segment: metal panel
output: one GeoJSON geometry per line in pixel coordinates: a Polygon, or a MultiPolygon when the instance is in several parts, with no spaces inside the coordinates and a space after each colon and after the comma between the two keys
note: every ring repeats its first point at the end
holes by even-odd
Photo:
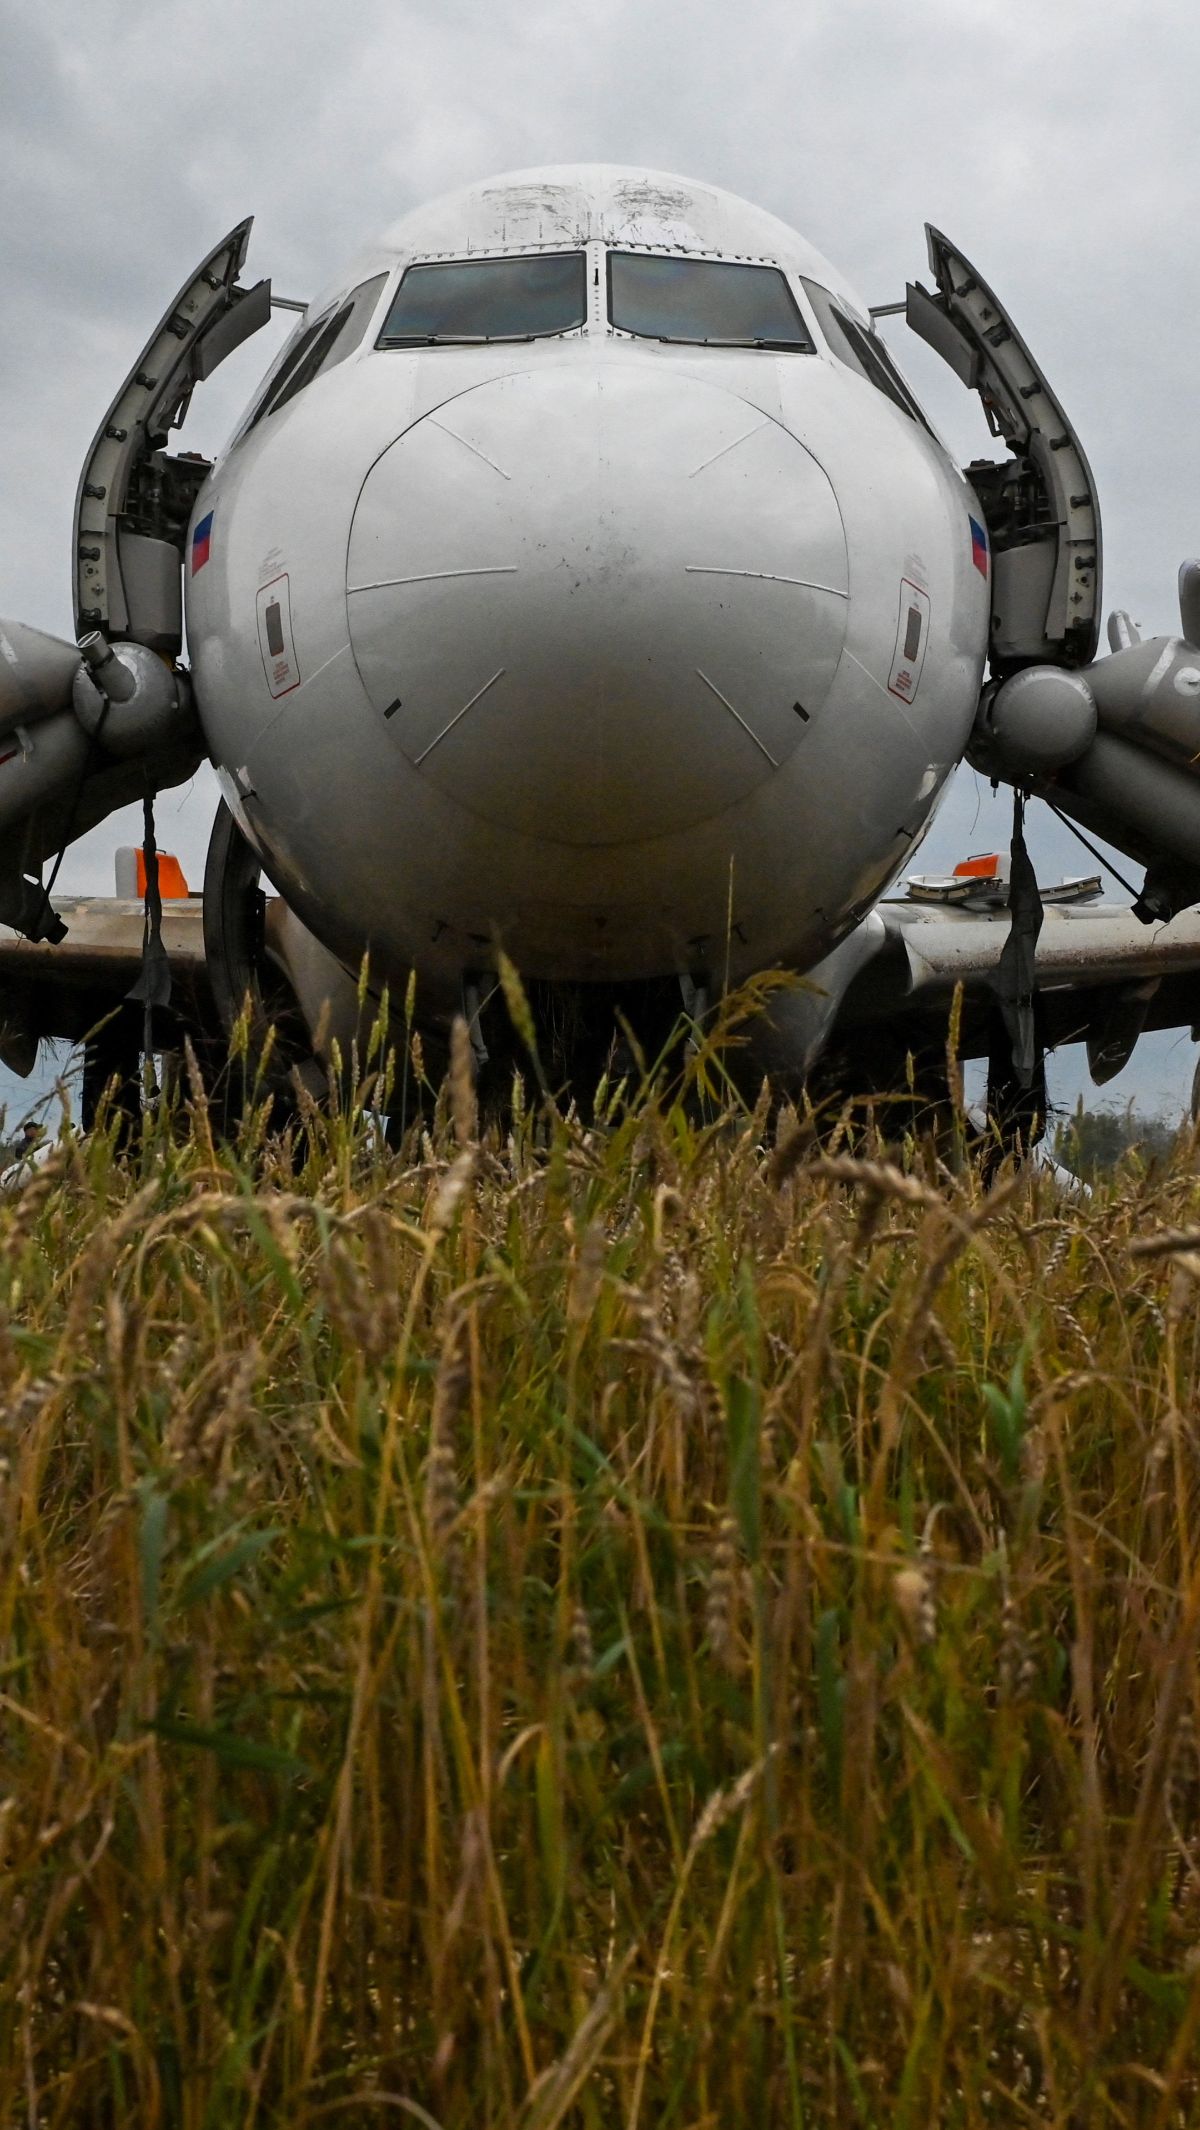
{"type": "Polygon", "coordinates": [[[182,586],[179,550],[170,541],[132,532],[122,525],[117,532],[117,552],[130,616],[135,624],[131,631],[138,643],[172,656],[182,640],[182,586]]]}
{"type": "Polygon", "coordinates": [[[238,298],[197,341],[195,371],[197,380],[206,380],[223,361],[257,331],[269,322],[272,302],[270,279],[262,279],[248,290],[237,292],[238,298]]]}
{"type": "MultiPolygon", "coordinates": [[[[1061,404],[1002,305],[968,260],[933,225],[926,225],[929,256],[939,295],[911,288],[907,321],[979,392],[989,424],[1019,461],[1026,461],[1038,489],[1043,536],[1056,550],[1047,610],[1018,656],[1055,659],[1072,667],[1088,663],[1098,645],[1101,580],[1101,522],[1090,466],[1061,404]],[[978,358],[975,377],[969,377],[964,347],[978,358]]],[[[971,468],[968,479],[987,470],[971,468]]]]}
{"type": "Polygon", "coordinates": [[[992,597],[991,648],[994,658],[1004,662],[1030,656],[1031,641],[1027,618],[1035,614],[1041,631],[1050,607],[1056,568],[1055,543],[1039,539],[992,551],[992,597]]]}
{"type": "Polygon", "coordinates": [[[969,390],[978,390],[982,366],[982,358],[978,349],[950,318],[945,308],[919,284],[908,283],[903,308],[907,323],[947,364],[969,390]]]}
{"type": "MultiPolygon", "coordinates": [[[[269,283],[263,282],[247,294],[235,287],[246,253],[253,219],[247,217],[214,248],[179,293],[153,333],[108,410],[85,461],[76,498],[73,549],[73,572],[76,633],[98,628],[111,637],[139,636],[137,608],[131,611],[129,586],[124,581],[117,534],[120,519],[132,516],[131,531],[159,533],[163,528],[153,522],[153,494],[139,494],[139,477],[185,415],[194,384],[216,366],[216,360],[269,317],[269,283]],[[212,360],[205,354],[205,343],[216,330],[221,334],[212,360]]],[[[202,479],[207,464],[160,460],[156,472],[179,469],[202,479]]]]}

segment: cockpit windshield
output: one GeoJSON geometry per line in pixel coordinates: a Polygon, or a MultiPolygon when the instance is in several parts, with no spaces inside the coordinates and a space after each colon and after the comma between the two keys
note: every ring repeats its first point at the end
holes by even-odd
{"type": "Polygon", "coordinates": [[[666,341],[814,352],[814,344],[781,271],[776,267],[653,254],[614,252],[608,258],[609,320],[621,331],[666,341]]]}
{"type": "Polygon", "coordinates": [[[564,333],[582,327],[586,313],[585,254],[575,252],[504,258],[485,258],[411,265],[404,274],[378,340],[380,348],[522,339],[564,333]]]}

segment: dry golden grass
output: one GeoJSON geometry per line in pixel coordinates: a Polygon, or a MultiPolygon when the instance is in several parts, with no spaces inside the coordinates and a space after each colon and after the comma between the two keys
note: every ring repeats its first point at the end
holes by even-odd
{"type": "Polygon", "coordinates": [[[1076,1205],[1030,1174],[986,1192],[921,1149],[763,1139],[765,1111],[698,1124],[694,1108],[649,1093],[598,1129],[540,1114],[479,1140],[463,1062],[431,1135],[389,1156],[354,1112],[313,1126],[301,1161],[250,1122],[237,1149],[215,1148],[204,1115],[162,1117],[123,1163],[104,1134],[62,1148],[0,1211],[0,1869],[0,2123],[18,2125],[291,2125],[412,2121],[444,2130],[727,2130],[736,2125],[1180,2125],[1200,2111],[1200,1469],[1196,1313],[1200,1215],[1195,1146],[1076,1205]]]}

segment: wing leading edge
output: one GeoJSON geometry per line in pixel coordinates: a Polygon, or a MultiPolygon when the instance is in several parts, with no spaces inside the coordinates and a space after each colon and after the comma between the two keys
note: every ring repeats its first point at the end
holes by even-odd
{"type": "MultiPolygon", "coordinates": [[[[1194,1026],[1200,1019],[1200,909],[1184,910],[1169,923],[1146,927],[1124,906],[1098,903],[1062,907],[1046,904],[1036,948],[1036,995],[1044,1043],[1052,1048],[1085,1041],[1094,1079],[1101,1084],[1125,1065],[1142,1030],[1194,1026]]],[[[958,1054],[967,1059],[988,1056],[994,1039],[997,971],[1010,925],[1006,907],[983,912],[897,899],[882,902],[874,914],[875,950],[844,987],[832,1026],[830,1043],[850,1057],[869,1046],[876,1063],[881,1042],[891,1056],[928,1055],[944,1047],[955,988],[963,986],[958,1054]]]]}

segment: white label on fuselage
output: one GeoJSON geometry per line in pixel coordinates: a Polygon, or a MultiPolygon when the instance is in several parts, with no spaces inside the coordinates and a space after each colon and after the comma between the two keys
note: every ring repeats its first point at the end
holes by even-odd
{"type": "Polygon", "coordinates": [[[927,646],[930,615],[930,601],[927,593],[908,578],[901,580],[895,650],[887,689],[905,703],[912,703],[919,685],[927,646]]]}
{"type": "Polygon", "coordinates": [[[272,697],[277,698],[299,687],[301,678],[293,642],[288,573],[273,578],[257,592],[258,635],[267,683],[272,697]]]}

